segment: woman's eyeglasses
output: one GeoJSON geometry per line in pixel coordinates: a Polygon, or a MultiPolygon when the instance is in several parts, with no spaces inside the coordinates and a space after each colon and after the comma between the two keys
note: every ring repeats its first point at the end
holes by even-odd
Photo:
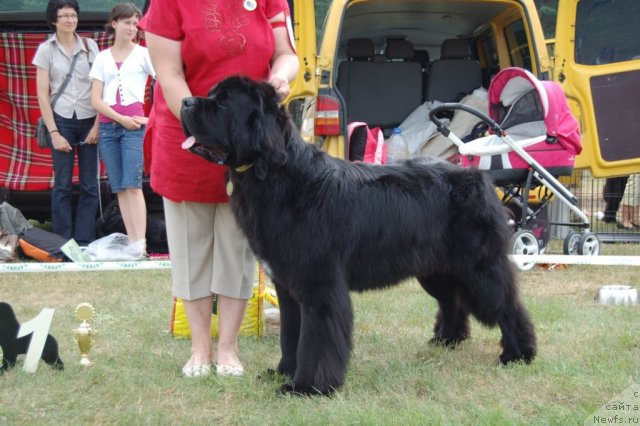
{"type": "Polygon", "coordinates": [[[78,15],[76,14],[60,14],[62,15],[57,15],[58,20],[59,19],[72,20],[78,19],[78,15]]]}

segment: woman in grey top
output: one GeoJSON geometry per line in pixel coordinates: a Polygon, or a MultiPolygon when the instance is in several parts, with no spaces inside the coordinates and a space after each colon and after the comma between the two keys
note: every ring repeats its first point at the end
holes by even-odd
{"type": "Polygon", "coordinates": [[[95,222],[99,201],[97,175],[98,160],[97,156],[98,126],[96,111],[91,104],[91,82],[89,75],[91,64],[98,52],[98,48],[94,40],[81,38],[76,32],[78,21],[79,6],[77,0],[49,0],[46,12],[48,24],[56,31],[50,38],[39,46],[32,63],[37,66],[37,91],[39,104],[42,116],[50,133],[50,142],[52,149],[54,173],[54,187],[52,193],[52,213],[53,231],[66,239],[74,238],[79,245],[86,245],[95,239],[95,222]],[[78,160],[80,192],[74,226],[71,202],[71,193],[74,158],[77,153],[78,160]],[[78,55],[69,83],[62,92],[61,87],[70,69],[74,55],[78,55]],[[60,93],[54,108],[51,107],[51,100],[60,93]]]}

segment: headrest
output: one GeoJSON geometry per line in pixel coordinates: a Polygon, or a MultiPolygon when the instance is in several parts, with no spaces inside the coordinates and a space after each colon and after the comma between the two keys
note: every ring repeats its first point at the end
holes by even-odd
{"type": "Polygon", "coordinates": [[[471,53],[468,40],[462,39],[448,39],[443,42],[441,49],[441,55],[440,59],[471,59],[471,53]]]}
{"type": "Polygon", "coordinates": [[[374,45],[372,40],[365,38],[348,39],[346,53],[348,58],[352,59],[361,60],[367,60],[371,59],[374,55],[374,45]]]}
{"type": "Polygon", "coordinates": [[[414,53],[414,60],[418,62],[424,67],[425,67],[429,64],[430,60],[430,56],[428,51],[426,50],[415,50],[414,53]]]}
{"type": "Polygon", "coordinates": [[[385,51],[387,59],[413,60],[414,56],[414,49],[412,43],[406,40],[396,39],[388,39],[387,42],[386,51],[385,51]]]}

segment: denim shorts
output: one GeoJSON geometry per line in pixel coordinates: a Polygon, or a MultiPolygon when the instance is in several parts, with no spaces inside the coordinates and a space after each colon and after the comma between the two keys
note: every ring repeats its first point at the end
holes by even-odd
{"type": "Polygon", "coordinates": [[[109,123],[100,123],[99,140],[98,144],[101,156],[106,168],[109,182],[113,193],[117,193],[130,188],[142,188],[143,170],[144,165],[143,154],[143,146],[144,126],[136,130],[128,130],[118,123],[111,122],[109,123]]]}

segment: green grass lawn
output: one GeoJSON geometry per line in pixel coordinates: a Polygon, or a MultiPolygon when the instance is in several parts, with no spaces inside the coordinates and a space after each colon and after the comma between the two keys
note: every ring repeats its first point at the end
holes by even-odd
{"type": "MultiPolygon", "coordinates": [[[[66,369],[60,373],[41,363],[35,376],[21,371],[21,364],[0,377],[0,424],[358,424],[403,424],[562,425],[578,424],[631,385],[640,383],[640,307],[600,306],[593,300],[599,286],[610,284],[629,284],[640,288],[640,268],[573,266],[549,271],[539,268],[519,275],[524,302],[529,309],[538,334],[539,354],[532,364],[503,367],[498,364],[500,331],[472,323],[472,338],[453,350],[428,345],[436,304],[411,280],[394,289],[353,295],[355,314],[354,349],[345,385],[331,398],[301,398],[276,395],[277,383],[256,378],[263,371],[278,364],[279,348],[277,335],[241,339],[241,356],[248,374],[239,379],[204,378],[188,380],[181,377],[180,368],[189,356],[189,341],[172,338],[168,332],[171,309],[170,275],[168,271],[0,274],[0,300],[10,303],[23,323],[47,307],[56,309],[51,331],[58,340],[66,369]],[[95,365],[87,370],[78,365],[79,353],[72,334],[79,323],[74,317],[75,307],[82,302],[92,303],[97,311],[93,327],[98,333],[91,357],[95,365]]],[[[640,254],[638,245],[603,245],[603,254],[640,254]]]]}

